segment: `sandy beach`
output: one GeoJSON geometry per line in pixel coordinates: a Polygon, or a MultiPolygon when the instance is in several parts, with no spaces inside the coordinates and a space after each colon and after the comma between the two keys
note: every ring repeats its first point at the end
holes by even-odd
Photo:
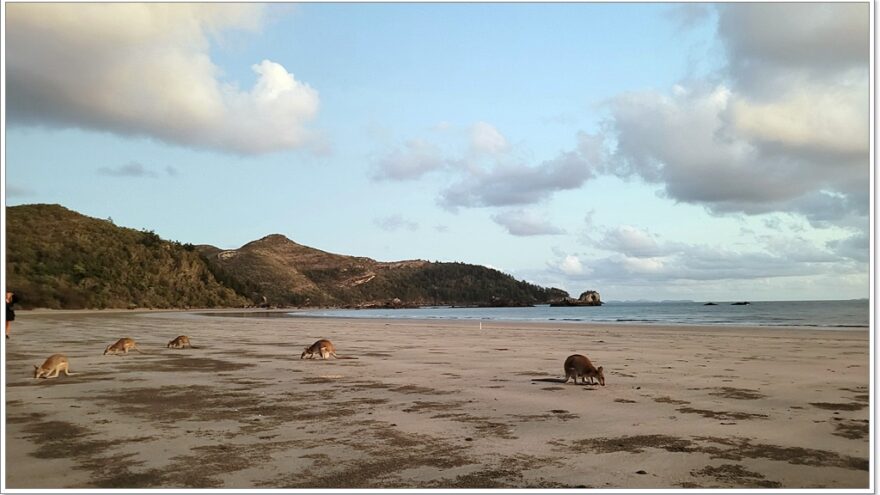
{"type": "Polygon", "coordinates": [[[775,328],[689,327],[511,323],[456,321],[421,321],[209,316],[177,312],[19,312],[6,347],[6,488],[749,488],[869,488],[869,332],[775,328]],[[606,387],[557,383],[566,356],[581,353],[605,368],[606,387]],[[33,380],[33,365],[58,352],[67,354],[74,376],[33,380]],[[301,349],[320,338],[332,339],[342,360],[300,360],[301,349]],[[122,337],[135,338],[144,354],[102,355],[104,347],[122,337]],[[179,335],[189,335],[195,349],[166,349],[166,342],[179,335]]]}

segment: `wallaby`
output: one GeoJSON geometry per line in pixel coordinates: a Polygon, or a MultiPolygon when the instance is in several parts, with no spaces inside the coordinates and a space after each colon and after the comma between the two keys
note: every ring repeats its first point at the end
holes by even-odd
{"type": "Polygon", "coordinates": [[[142,353],[136,346],[135,340],[126,337],[120,339],[115,343],[106,347],[103,354],[105,355],[109,353],[116,354],[120,352],[127,354],[129,350],[134,350],[140,353],[142,353]]]}
{"type": "Polygon", "coordinates": [[[76,373],[69,372],[69,362],[66,356],[62,354],[54,354],[46,359],[44,363],[39,367],[35,365],[34,378],[53,378],[58,376],[63,371],[67,375],[76,375],[76,373]]]}
{"type": "Polygon", "coordinates": [[[176,348],[181,349],[187,347],[193,348],[187,336],[181,335],[172,340],[168,342],[167,347],[170,348],[176,348]]]}
{"type": "Polygon", "coordinates": [[[588,358],[582,355],[576,354],[568,357],[564,363],[565,379],[563,383],[567,383],[570,377],[576,385],[578,377],[582,378],[582,383],[587,383],[585,378],[590,377],[590,384],[593,384],[593,377],[597,378],[600,385],[605,386],[604,370],[601,366],[597,369],[588,358]]]}
{"type": "Polygon", "coordinates": [[[310,346],[305,348],[301,355],[301,359],[308,358],[310,359],[315,358],[316,355],[320,355],[324,360],[328,359],[332,355],[335,359],[336,357],[335,347],[331,341],[322,338],[310,346]]]}

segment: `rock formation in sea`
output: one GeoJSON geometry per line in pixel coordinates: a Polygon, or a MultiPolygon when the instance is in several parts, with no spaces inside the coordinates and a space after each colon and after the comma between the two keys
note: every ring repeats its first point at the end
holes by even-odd
{"type": "Polygon", "coordinates": [[[557,301],[551,302],[549,306],[600,306],[604,303],[601,302],[600,295],[597,291],[589,290],[582,293],[578,299],[571,298],[567,297],[557,301]]]}

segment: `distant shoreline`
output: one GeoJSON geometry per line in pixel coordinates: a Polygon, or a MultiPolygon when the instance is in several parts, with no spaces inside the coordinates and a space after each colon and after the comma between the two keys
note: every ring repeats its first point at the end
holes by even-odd
{"type": "MultiPolygon", "coordinates": [[[[321,315],[309,314],[311,310],[305,309],[297,310],[278,310],[259,312],[195,311],[192,315],[210,317],[215,316],[237,318],[304,318],[350,320],[363,320],[389,322],[416,322],[422,324],[434,322],[481,322],[485,324],[496,323],[500,324],[549,325],[561,324],[570,325],[582,325],[592,327],[606,326],[625,327],[642,327],[651,328],[664,327],[709,328],[752,329],[807,330],[846,331],[861,331],[868,330],[870,326],[778,325],[760,325],[716,323],[712,324],[698,323],[645,322],[637,321],[597,322],[586,320],[568,319],[531,320],[492,318],[429,318],[407,317],[398,318],[381,316],[373,317],[365,317],[334,315],[321,315]]],[[[366,309],[350,311],[371,311],[366,309]]]]}
{"type": "MultiPolygon", "coordinates": [[[[534,325],[539,326],[550,325],[583,326],[593,328],[605,326],[648,328],[664,327],[736,329],[820,331],[835,332],[862,332],[870,330],[870,325],[847,324],[831,325],[809,323],[787,324],[763,324],[751,322],[688,322],[636,319],[621,319],[617,321],[597,321],[586,318],[518,318],[514,316],[498,315],[443,316],[411,314],[420,310],[450,310],[463,309],[477,311],[493,310],[497,311],[511,308],[462,308],[427,306],[415,310],[411,308],[391,309],[375,308],[353,309],[329,308],[305,308],[301,307],[265,309],[257,308],[188,308],[150,309],[146,308],[132,309],[41,309],[16,310],[21,316],[34,315],[92,315],[151,314],[186,315],[190,317],[269,318],[313,318],[323,320],[363,320],[370,321],[428,323],[434,322],[465,323],[534,325]],[[325,312],[334,314],[319,314],[325,312]]],[[[577,308],[587,312],[596,310],[593,308],[577,308]]],[[[528,310],[533,308],[516,308],[528,310]]]]}

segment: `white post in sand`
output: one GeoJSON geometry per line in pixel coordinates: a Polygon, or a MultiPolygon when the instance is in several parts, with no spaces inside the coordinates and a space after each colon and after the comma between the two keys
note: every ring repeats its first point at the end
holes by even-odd
{"type": "Polygon", "coordinates": [[[480,321],[479,324],[479,329],[482,330],[482,321],[480,321]]]}

